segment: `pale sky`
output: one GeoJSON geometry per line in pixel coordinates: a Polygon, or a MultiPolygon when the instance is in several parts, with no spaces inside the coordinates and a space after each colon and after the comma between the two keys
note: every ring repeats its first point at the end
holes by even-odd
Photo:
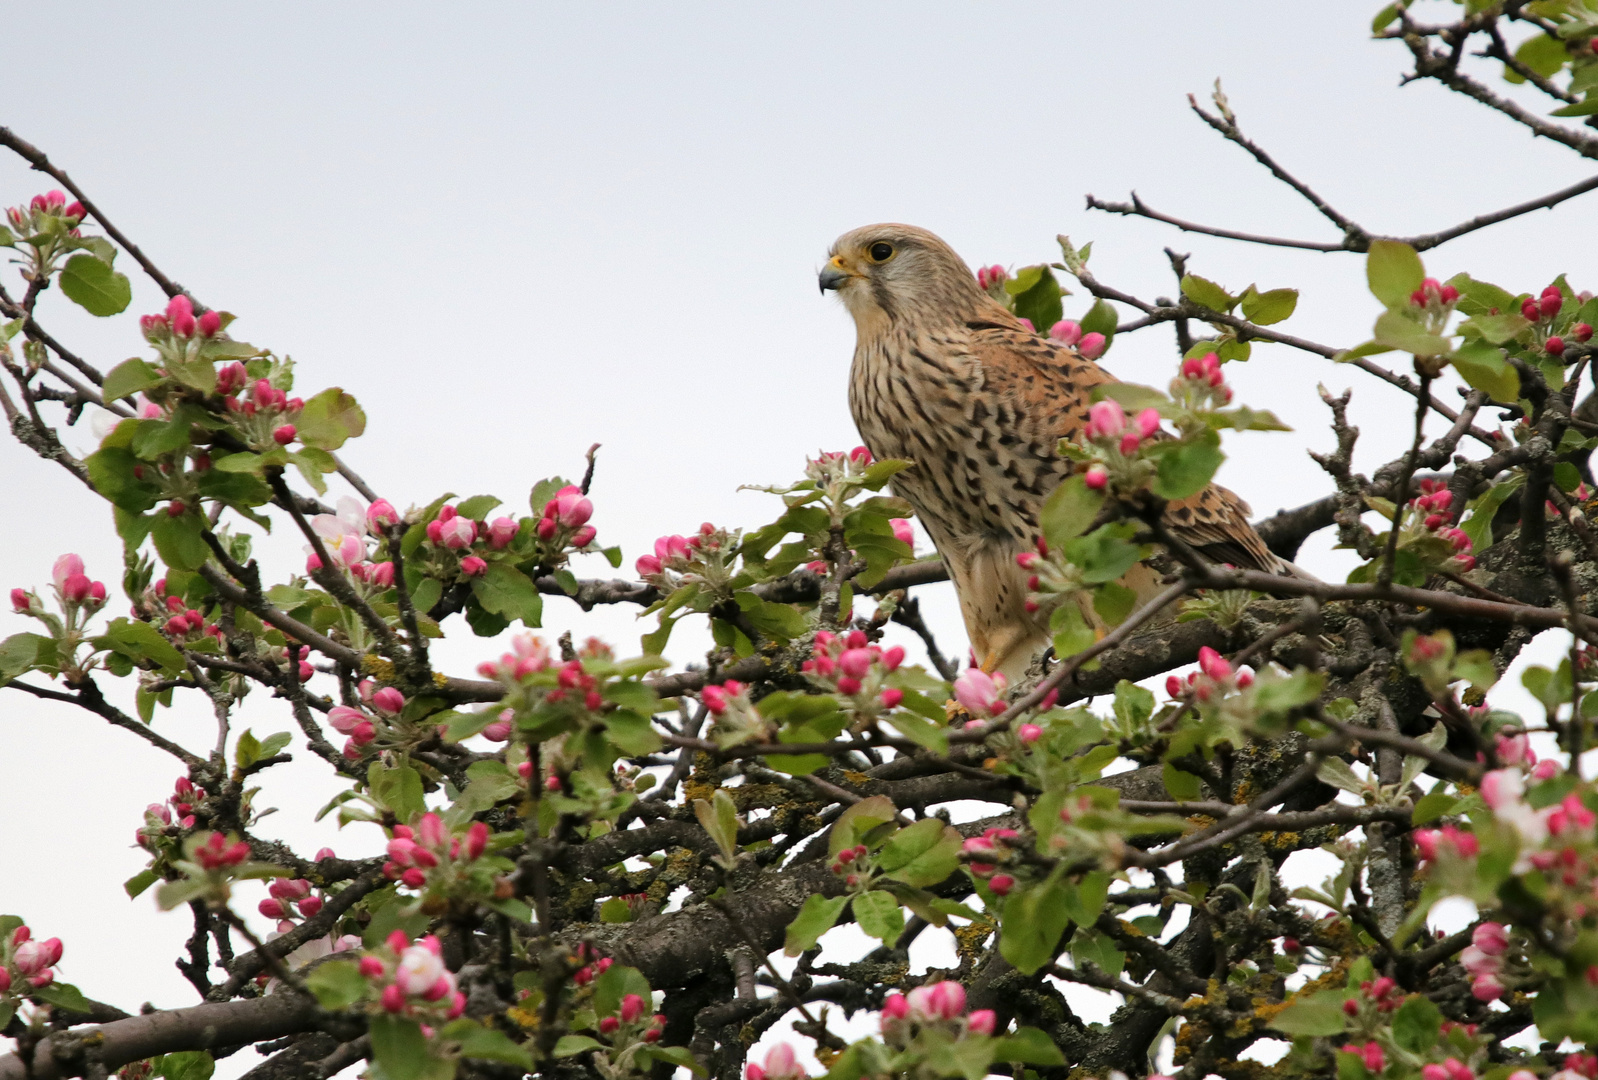
{"type": "MultiPolygon", "coordinates": [[[[797,478],[806,454],[856,443],[844,396],[854,328],[813,277],[835,235],[874,220],[908,221],[939,232],[973,263],[1019,266],[1059,257],[1055,233],[1094,243],[1093,268],[1102,281],[1149,298],[1175,290],[1162,246],[1193,254],[1189,269],[1231,287],[1300,287],[1300,312],[1281,329],[1343,347],[1366,339],[1379,306],[1365,291],[1361,258],[1255,248],[1083,210],[1084,193],[1122,200],[1134,187],[1154,208],[1207,223],[1317,239],[1337,239],[1314,211],[1190,115],[1183,97],[1221,79],[1244,128],[1337,206],[1375,232],[1424,232],[1562,187],[1590,173],[1576,157],[1428,83],[1398,89],[1405,50],[1367,39],[1371,4],[1159,3],[778,5],[60,4],[8,11],[13,62],[0,69],[0,120],[63,165],[168,274],[238,318],[233,335],[296,358],[300,391],[341,384],[366,406],[371,425],[344,457],[401,508],[445,493],[496,493],[515,511],[538,478],[579,472],[589,443],[603,443],[593,494],[601,543],[622,543],[628,566],[659,535],[711,522],[756,527],[778,512],[772,497],[736,489],[797,478]]],[[[176,763],[87,715],[0,690],[6,783],[0,785],[0,907],[67,943],[62,977],[126,1009],[191,1004],[194,993],[172,967],[189,922],[119,892],[145,860],[127,845],[146,805],[169,793],[176,763]]],[[[1330,490],[1303,449],[1331,443],[1314,385],[1352,386],[1365,472],[1395,454],[1407,436],[1407,400],[1355,371],[1275,345],[1227,371],[1242,402],[1274,410],[1297,431],[1237,437],[1221,477],[1264,515],[1330,490]]],[[[0,495],[13,517],[0,557],[0,586],[46,584],[56,555],[76,550],[116,593],[120,559],[107,505],[13,442],[1,442],[0,495]]],[[[1439,278],[1465,269],[1517,292],[1567,271],[1577,289],[1596,286],[1593,196],[1473,235],[1426,257],[1439,278]]],[[[268,772],[259,803],[284,807],[260,831],[354,856],[378,850],[377,831],[310,826],[309,813],[335,788],[299,763],[268,772]]],[[[134,317],[163,305],[156,288],[135,275],[135,303],[122,318],[94,321],[52,290],[40,303],[40,320],[103,369],[143,350],[134,317]]],[[[1175,370],[1171,336],[1155,329],[1118,340],[1105,365],[1125,380],[1164,384],[1175,370]]],[[[596,633],[636,650],[634,611],[581,612],[551,599],[546,632],[596,633]]],[[[12,158],[0,158],[0,205],[14,205],[51,185],[12,158]]],[[[206,712],[160,714],[157,729],[203,749],[213,738],[206,712]]],[[[965,651],[948,585],[926,590],[946,652],[965,651]]],[[[1323,533],[1300,560],[1325,577],[1341,577],[1350,564],[1323,533]]],[[[251,699],[240,716],[260,734],[289,726],[270,703],[251,699]]],[[[466,634],[441,654],[463,673],[492,649],[466,634]]],[[[299,562],[299,541],[282,532],[266,547],[280,574],[299,562]]],[[[671,656],[682,663],[704,642],[679,630],[671,656]]],[[[78,450],[94,445],[86,423],[66,438],[78,450]]],[[[5,610],[0,637],[28,628],[5,610]]],[[[577,573],[609,576],[593,557],[577,573]]],[[[217,1071],[238,1076],[248,1052],[217,1071]]]]}

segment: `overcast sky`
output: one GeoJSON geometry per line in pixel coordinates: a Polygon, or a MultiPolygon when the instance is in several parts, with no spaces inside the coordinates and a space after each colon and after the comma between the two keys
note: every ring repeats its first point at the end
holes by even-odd
{"type": "MultiPolygon", "coordinates": [[[[1372,232],[1417,233],[1554,190],[1588,174],[1576,157],[1428,83],[1398,89],[1403,47],[1367,39],[1372,4],[1160,3],[781,5],[55,4],[8,11],[14,61],[0,69],[0,121],[48,152],[160,266],[207,304],[238,314],[233,335],[295,358],[302,392],[341,384],[365,404],[371,425],[344,456],[396,505],[424,504],[443,492],[497,494],[515,510],[538,478],[579,472],[589,443],[603,443],[593,493],[601,542],[623,544],[628,564],[662,533],[769,521],[776,500],[737,487],[793,480],[807,455],[856,443],[845,395],[854,327],[813,276],[834,236],[869,221],[904,220],[937,231],[971,262],[1018,266],[1058,257],[1055,233],[1092,242],[1100,280],[1149,298],[1174,290],[1162,245],[1193,254],[1190,269],[1233,288],[1298,286],[1303,298],[1286,331],[1344,347],[1365,339],[1377,312],[1358,257],[1261,249],[1084,211],[1083,194],[1122,199],[1133,187],[1155,208],[1213,224],[1336,240],[1318,214],[1189,114],[1183,97],[1221,79],[1245,130],[1372,232]]],[[[167,796],[174,762],[86,715],[1,691],[0,907],[67,943],[62,977],[121,1007],[188,1005],[194,994],[172,967],[188,922],[118,892],[145,860],[127,845],[145,804],[167,796]]],[[[1273,345],[1228,370],[1242,402],[1274,410],[1298,430],[1238,437],[1221,478],[1265,514],[1328,490],[1305,450],[1331,442],[1313,386],[1354,387],[1362,470],[1393,456],[1407,435],[1405,400],[1355,371],[1273,345]]],[[[55,555],[74,550],[116,591],[121,557],[105,504],[14,443],[0,443],[0,496],[13,515],[0,555],[0,585],[45,585],[55,555]]],[[[1563,269],[1578,288],[1595,286],[1591,200],[1458,240],[1427,259],[1439,278],[1464,268],[1513,290],[1536,290],[1563,269]]],[[[317,772],[294,765],[269,772],[259,803],[285,807],[261,832],[357,856],[378,850],[377,832],[309,826],[305,804],[336,789],[317,772]]],[[[103,369],[143,349],[133,317],[165,302],[138,276],[127,316],[97,322],[51,291],[39,318],[103,369]]],[[[1119,340],[1105,363],[1124,380],[1164,384],[1175,367],[1170,336],[1154,329],[1119,340]]],[[[642,626],[631,611],[582,613],[551,601],[548,632],[602,633],[632,651],[642,626]]],[[[11,158],[0,159],[0,205],[19,204],[49,184],[11,158]]],[[[215,738],[199,710],[159,716],[158,729],[200,748],[215,738]]],[[[946,649],[965,651],[951,592],[927,589],[946,649]]],[[[1338,578],[1351,563],[1321,536],[1301,561],[1338,578]]],[[[252,698],[240,715],[261,734],[289,726],[270,704],[252,698]]],[[[467,636],[441,654],[464,672],[490,649],[467,636]]],[[[281,535],[268,547],[280,575],[299,560],[298,541],[281,535]]],[[[704,641],[679,632],[675,661],[704,641]]],[[[0,637],[27,627],[0,611],[0,637]]],[[[86,423],[67,442],[92,448],[86,423]]],[[[579,574],[609,572],[591,557],[579,574]]]]}

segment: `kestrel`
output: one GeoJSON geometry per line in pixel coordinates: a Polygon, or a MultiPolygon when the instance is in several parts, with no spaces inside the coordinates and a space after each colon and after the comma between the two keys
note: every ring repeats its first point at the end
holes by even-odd
{"type": "MultiPolygon", "coordinates": [[[[1075,466],[1056,452],[1060,439],[1074,439],[1088,420],[1093,387],[1117,380],[1076,351],[1038,335],[980,288],[971,270],[947,244],[926,230],[900,224],[877,224],[854,230],[837,239],[819,276],[822,290],[837,290],[858,329],[848,400],[864,443],[877,458],[909,458],[915,465],[894,477],[892,489],[913,506],[950,571],[975,656],[985,671],[1002,671],[1013,683],[1050,639],[1046,614],[1026,612],[1027,576],[1014,557],[1034,546],[1042,502],[1075,466]]],[[[1248,523],[1249,507],[1234,493],[1213,484],[1193,497],[1169,503],[1165,522],[1178,537],[1216,562],[1282,573],[1285,567],[1248,523]]],[[[1127,583],[1146,596],[1156,576],[1142,565],[1129,574],[1127,583]]]]}

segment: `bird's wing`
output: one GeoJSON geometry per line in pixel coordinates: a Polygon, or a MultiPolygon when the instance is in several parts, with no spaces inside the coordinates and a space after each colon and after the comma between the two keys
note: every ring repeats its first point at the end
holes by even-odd
{"type": "MultiPolygon", "coordinates": [[[[1109,372],[1070,349],[1018,327],[990,324],[970,329],[969,351],[980,366],[985,390],[1008,403],[1016,413],[1017,434],[1032,441],[1075,439],[1087,422],[1094,387],[1118,381],[1109,372]]],[[[1215,562],[1276,572],[1281,564],[1248,522],[1249,506],[1233,492],[1213,484],[1191,497],[1170,502],[1165,516],[1168,527],[1179,538],[1215,562]]]]}

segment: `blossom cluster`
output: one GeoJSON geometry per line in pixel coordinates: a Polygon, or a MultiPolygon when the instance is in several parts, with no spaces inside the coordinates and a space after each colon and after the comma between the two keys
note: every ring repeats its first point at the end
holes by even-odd
{"type": "Polygon", "coordinates": [[[724,748],[750,741],[768,741],[775,736],[775,726],[761,715],[749,696],[747,686],[738,680],[728,679],[722,683],[707,685],[700,690],[700,700],[713,719],[712,737],[724,748]]]}
{"type": "MultiPolygon", "coordinates": [[[[179,294],[171,299],[163,313],[140,317],[140,328],[146,340],[153,344],[165,344],[174,339],[213,338],[222,330],[222,321],[219,313],[211,309],[195,316],[193,303],[187,295],[179,294]]],[[[228,391],[223,389],[222,373],[218,372],[218,392],[226,395],[228,391]]],[[[228,366],[243,371],[243,365],[236,363],[228,366]]]]}
{"type": "Polygon", "coordinates": [[[1472,542],[1468,534],[1453,525],[1449,511],[1453,503],[1453,495],[1443,480],[1423,479],[1420,483],[1421,494],[1409,501],[1412,514],[1410,536],[1403,538],[1409,540],[1434,537],[1447,543],[1452,552],[1450,561],[1459,572],[1465,572],[1475,568],[1475,559],[1471,554],[1472,542]]]}
{"type": "Polygon", "coordinates": [[[578,550],[586,549],[596,537],[596,529],[587,523],[593,512],[592,502],[576,486],[568,485],[559,490],[546,504],[535,528],[538,539],[552,543],[559,541],[578,550]]]}
{"type": "Polygon", "coordinates": [[[1095,360],[1102,356],[1108,346],[1108,340],[1104,334],[1097,332],[1084,332],[1082,327],[1077,321],[1065,319],[1055,323],[1048,329],[1048,338],[1068,347],[1073,347],[1084,359],[1095,360]]]}
{"type": "Polygon", "coordinates": [[[275,878],[269,886],[269,896],[258,904],[258,910],[264,917],[279,920],[277,930],[283,934],[293,928],[295,914],[308,919],[318,915],[324,906],[324,898],[314,894],[312,882],[306,879],[275,878]]]}
{"type": "Polygon", "coordinates": [[[0,953],[0,996],[12,991],[14,987],[25,994],[24,986],[37,990],[50,985],[55,981],[56,973],[53,969],[59,962],[63,953],[63,945],[59,938],[40,940],[33,938],[30,928],[25,924],[16,927],[7,939],[0,940],[5,947],[0,953]]]}
{"type": "MultiPolygon", "coordinates": [[[[289,396],[286,390],[275,387],[269,378],[259,378],[251,382],[242,363],[236,361],[223,366],[217,373],[217,388],[224,398],[224,406],[232,417],[237,430],[252,447],[263,451],[290,444],[300,436],[297,424],[305,405],[303,399],[289,396]]],[[[202,320],[208,319],[215,312],[202,316],[202,320]]]]}
{"type": "Polygon", "coordinates": [[[173,793],[166,802],[149,804],[144,811],[145,824],[136,831],[134,843],[154,852],[158,839],[175,824],[182,829],[194,828],[196,821],[193,809],[208,796],[204,788],[194,784],[187,776],[181,776],[176,779],[173,793]]]}
{"type": "Polygon", "coordinates": [[[453,1020],[465,1012],[466,995],[457,989],[455,977],[443,964],[441,944],[435,935],[426,935],[414,943],[403,931],[395,930],[379,948],[367,952],[359,961],[359,969],[375,993],[377,1003],[384,1012],[427,1020],[453,1020]]]}
{"type": "Polygon", "coordinates": [[[703,522],[694,536],[671,535],[660,537],[654,543],[653,553],[640,556],[635,562],[635,569],[643,580],[667,592],[684,584],[703,583],[716,592],[724,588],[732,576],[732,561],[739,533],[720,529],[709,522],[703,522]]]}
{"type": "Polygon", "coordinates": [[[801,669],[816,688],[852,697],[856,709],[896,708],[903,699],[903,692],[896,688],[883,686],[883,680],[903,663],[906,653],[902,646],[893,646],[885,650],[871,643],[863,631],[856,629],[840,634],[819,630],[815,636],[812,658],[801,663],[801,669]]]}
{"type": "Polygon", "coordinates": [[[962,845],[962,855],[967,861],[968,868],[973,875],[987,880],[988,888],[999,896],[1007,895],[1015,885],[1015,878],[1009,874],[996,872],[999,868],[999,864],[1008,860],[1012,846],[1011,841],[1019,841],[1019,834],[1015,829],[1000,827],[989,827],[981,836],[967,838],[962,845]]]}
{"type": "Polygon", "coordinates": [[[1160,427],[1160,413],[1154,408],[1143,409],[1133,418],[1129,418],[1118,402],[1107,399],[1096,403],[1090,408],[1089,419],[1082,432],[1083,444],[1100,449],[1098,457],[1083,473],[1083,481],[1091,490],[1104,490],[1112,479],[1132,487],[1140,486],[1148,467],[1136,459],[1141,444],[1157,435],[1160,427]]]}
{"type": "Polygon", "coordinates": [[[959,983],[949,979],[927,986],[917,987],[907,994],[891,993],[884,1001],[881,1016],[882,1033],[888,1041],[901,1045],[909,1039],[918,1025],[950,1025],[960,1032],[986,1036],[994,1034],[997,1017],[993,1010],[984,1009],[967,1012],[966,989],[959,983]]]}
{"type": "Polygon", "coordinates": [[[407,701],[404,695],[392,687],[377,688],[368,680],[358,685],[358,693],[370,711],[342,705],[335,706],[328,712],[328,723],[338,732],[349,737],[342,751],[349,760],[360,760],[381,736],[388,736],[379,747],[402,741],[408,732],[397,729],[396,722],[407,701]]]}
{"type": "Polygon", "coordinates": [[[88,215],[81,202],[74,200],[68,203],[66,193],[60,190],[52,190],[45,193],[33,196],[28,205],[7,208],[6,217],[12,229],[23,235],[31,235],[47,231],[56,220],[74,227],[88,215]]]}
{"type": "Polygon", "coordinates": [[[481,858],[486,851],[490,833],[487,825],[482,822],[473,822],[462,836],[451,833],[436,813],[426,812],[419,820],[415,829],[402,825],[394,826],[386,848],[388,858],[382,869],[384,876],[414,889],[422,889],[433,878],[440,882],[452,876],[459,865],[470,864],[481,858]]]}
{"type": "Polygon", "coordinates": [[[1206,703],[1235,689],[1240,690],[1246,689],[1254,683],[1253,674],[1247,670],[1234,672],[1231,663],[1210,646],[1201,646],[1198,656],[1199,670],[1189,673],[1185,680],[1176,675],[1168,676],[1165,687],[1168,695],[1174,699],[1182,699],[1190,696],[1199,703],[1206,703]]]}
{"type": "Polygon", "coordinates": [[[1184,358],[1177,375],[1169,385],[1170,395],[1177,406],[1190,410],[1210,409],[1230,404],[1234,395],[1231,389],[1226,383],[1218,353],[1211,352],[1201,356],[1184,358]]]}
{"type": "Polygon", "coordinates": [[[621,998],[616,1013],[599,1019],[598,1028],[601,1034],[611,1038],[616,1045],[636,1038],[646,1043],[657,1043],[664,1031],[666,1020],[663,1014],[652,1014],[645,998],[637,993],[628,993],[621,998]]]}
{"type": "Polygon", "coordinates": [[[807,1074],[803,1067],[799,1065],[795,1052],[788,1042],[778,1042],[767,1051],[762,1064],[748,1063],[745,1068],[745,1080],[802,1080],[807,1074]]]}
{"type": "MultiPolygon", "coordinates": [[[[57,558],[52,569],[52,577],[55,594],[59,605],[71,624],[76,613],[92,614],[104,604],[108,592],[103,582],[92,580],[86,575],[83,560],[77,554],[65,554],[57,558]]],[[[45,609],[38,595],[31,590],[18,587],[11,590],[10,597],[14,609],[17,613],[38,616],[43,614],[45,609]]]]}

